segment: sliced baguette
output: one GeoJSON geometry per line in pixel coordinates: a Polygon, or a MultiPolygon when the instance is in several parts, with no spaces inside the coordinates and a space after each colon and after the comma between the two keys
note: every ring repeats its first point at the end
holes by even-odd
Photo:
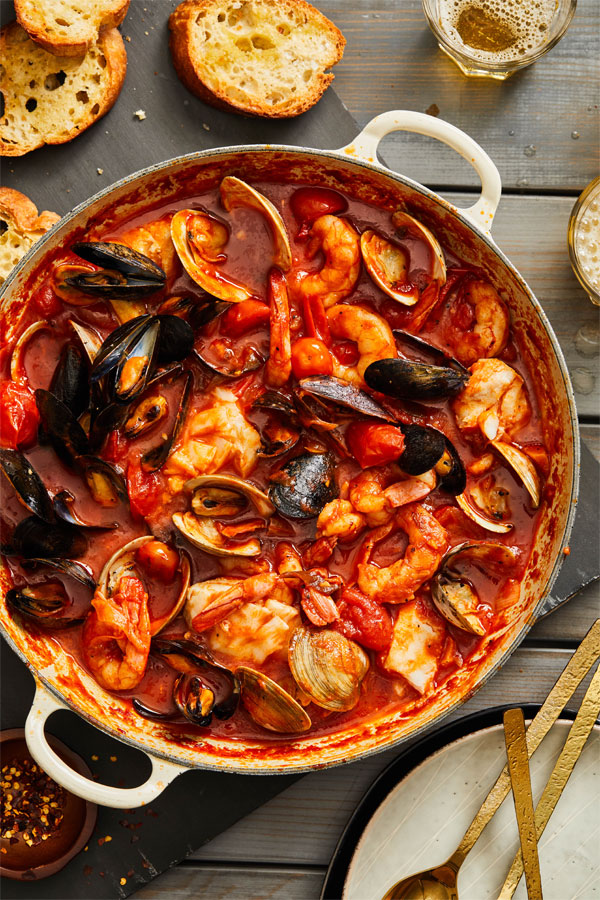
{"type": "Polygon", "coordinates": [[[34,43],[16,21],[0,30],[0,57],[3,61],[0,89],[4,97],[4,113],[0,121],[0,156],[21,156],[45,144],[60,144],[71,140],[95,122],[109,110],[117,99],[125,77],[127,61],[123,40],[116,28],[102,29],[97,41],[91,46],[84,57],[56,57],[34,43]]]}
{"type": "Polygon", "coordinates": [[[0,284],[4,281],[12,269],[36,241],[60,219],[59,215],[53,212],[45,211],[38,215],[37,207],[27,196],[13,189],[0,187],[0,284]]]}
{"type": "Polygon", "coordinates": [[[83,56],[91,45],[96,42],[101,27],[115,27],[123,21],[128,9],[130,0],[13,0],[18,21],[33,40],[50,53],[60,56],[83,56]]]}
{"type": "Polygon", "coordinates": [[[170,45],[175,68],[180,78],[189,90],[211,105],[245,114],[275,118],[291,117],[303,113],[318,101],[334,76],[326,70],[341,59],[345,43],[344,37],[334,24],[305,0],[185,0],[170,16],[170,45]]]}

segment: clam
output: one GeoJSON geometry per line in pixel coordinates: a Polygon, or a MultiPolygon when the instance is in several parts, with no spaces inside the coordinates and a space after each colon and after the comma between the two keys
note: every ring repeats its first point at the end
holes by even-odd
{"type": "Polygon", "coordinates": [[[474,507],[466,493],[464,492],[456,496],[456,502],[460,509],[471,519],[483,528],[490,531],[498,533],[508,533],[513,527],[512,523],[504,522],[494,519],[485,515],[474,507]]]}
{"type": "Polygon", "coordinates": [[[85,553],[87,548],[87,541],[80,530],[66,523],[56,522],[50,524],[34,515],[22,520],[15,528],[12,537],[12,544],[10,548],[2,548],[6,554],[17,554],[26,558],[40,558],[47,559],[71,557],[78,557],[85,553]]]}
{"type": "Polygon", "coordinates": [[[326,629],[315,631],[301,625],[294,631],[289,645],[288,660],[293,677],[302,691],[308,695],[312,701],[323,708],[335,711],[348,711],[358,704],[361,684],[369,668],[369,658],[360,646],[337,632],[326,629]]]}
{"type": "Polygon", "coordinates": [[[184,378],[184,382],[176,414],[171,429],[161,443],[146,451],[141,459],[141,466],[144,472],[154,472],[159,470],[165,463],[181,431],[186,417],[193,384],[193,375],[188,371],[184,378]]]}
{"type": "Polygon", "coordinates": [[[431,582],[432,598],[437,609],[449,622],[464,631],[480,636],[485,634],[486,630],[477,611],[479,600],[477,593],[470,583],[452,570],[452,566],[462,557],[469,556],[493,568],[513,566],[517,558],[514,550],[505,545],[489,541],[466,542],[452,548],[443,558],[440,568],[431,582]]]}
{"type": "Polygon", "coordinates": [[[19,451],[7,449],[0,449],[0,467],[15,490],[21,502],[31,513],[49,523],[54,520],[54,514],[50,497],[40,477],[28,459],[19,451]]]}
{"type": "Polygon", "coordinates": [[[416,219],[401,210],[397,210],[392,216],[392,222],[400,237],[405,235],[424,242],[430,251],[430,270],[428,274],[433,282],[437,282],[441,286],[446,282],[446,266],[443,252],[439,243],[430,230],[416,219]]]}
{"type": "Polygon", "coordinates": [[[450,367],[435,366],[400,358],[391,358],[376,361],[370,364],[364,372],[365,383],[371,388],[385,395],[403,399],[422,400],[439,399],[456,395],[463,389],[470,378],[470,374],[458,371],[450,367]]]}
{"type": "Polygon", "coordinates": [[[245,182],[234,176],[226,176],[222,181],[220,187],[221,200],[225,209],[229,212],[233,209],[241,207],[252,209],[264,215],[272,234],[274,245],[273,265],[277,266],[285,272],[291,268],[292,262],[292,253],[288,235],[281,215],[273,203],[261,193],[245,182]]]}
{"type": "Polygon", "coordinates": [[[212,518],[200,518],[189,512],[173,514],[172,521],[181,533],[194,545],[208,554],[221,557],[232,556],[243,556],[248,557],[259,556],[261,552],[261,544],[259,539],[254,537],[247,540],[243,543],[235,543],[224,538],[212,518]]]}
{"type": "Polygon", "coordinates": [[[289,460],[270,480],[269,497],[279,512],[290,518],[310,518],[318,516],[325,505],[337,496],[337,489],[334,476],[335,470],[335,458],[329,453],[306,453],[289,460]]]}
{"type": "Polygon", "coordinates": [[[91,364],[93,362],[102,345],[102,340],[96,331],[73,320],[68,321],[80,341],[91,364]]]}
{"type": "Polygon", "coordinates": [[[70,605],[70,601],[63,585],[57,581],[48,581],[43,583],[11,589],[6,594],[6,602],[9,608],[44,628],[66,628],[83,622],[83,617],[68,616],[64,614],[70,605]]]}
{"type": "Polygon", "coordinates": [[[90,394],[87,364],[84,360],[83,352],[76,344],[69,342],[63,348],[53,374],[49,389],[51,393],[69,409],[75,418],[79,418],[88,408],[90,400],[90,394]]]}
{"type": "Polygon", "coordinates": [[[104,242],[80,242],[74,244],[71,249],[76,255],[97,267],[104,267],[92,270],[88,267],[69,264],[56,267],[54,274],[54,287],[57,294],[68,303],[82,305],[102,299],[113,300],[136,300],[162,288],[166,282],[166,276],[163,270],[145,255],[123,244],[104,242]]]}
{"type": "Polygon", "coordinates": [[[236,515],[246,506],[248,501],[253,505],[259,515],[266,518],[272,516],[276,511],[274,506],[266,494],[250,482],[232,476],[218,475],[203,475],[190,480],[184,485],[184,489],[192,494],[192,507],[197,515],[214,517],[236,515]]]}
{"type": "Polygon", "coordinates": [[[144,434],[164,419],[168,414],[168,404],[164,396],[158,394],[144,398],[133,410],[125,422],[123,432],[128,439],[134,439],[144,434]]]}
{"type": "Polygon", "coordinates": [[[24,349],[32,336],[42,330],[51,330],[51,325],[45,321],[36,321],[25,329],[18,339],[12,351],[10,363],[10,370],[11,380],[18,383],[26,378],[26,375],[23,364],[24,349]]]}
{"type": "Polygon", "coordinates": [[[323,375],[304,378],[299,381],[299,386],[302,392],[308,393],[322,400],[330,402],[356,413],[389,422],[395,422],[394,418],[366,392],[342,379],[332,376],[323,375]]]}
{"type": "Polygon", "coordinates": [[[264,674],[246,666],[240,666],[235,670],[241,685],[241,701],[253,720],[264,728],[277,733],[291,734],[308,731],[311,726],[311,719],[301,705],[281,686],[264,674]]]}
{"type": "Polygon", "coordinates": [[[226,225],[213,216],[200,210],[183,209],[177,212],[171,220],[171,235],[177,253],[188,275],[209,294],[220,300],[230,302],[240,302],[253,296],[252,291],[231,277],[224,274],[220,268],[227,258],[223,251],[229,239],[229,232],[226,225]]]}
{"type": "Polygon", "coordinates": [[[195,354],[209,371],[227,378],[237,378],[241,375],[259,369],[265,362],[265,356],[249,343],[238,346],[227,342],[227,339],[219,338],[204,347],[195,349],[195,354]]]}
{"type": "Polygon", "coordinates": [[[491,445],[505,460],[510,466],[520,479],[525,487],[531,499],[532,505],[535,509],[539,507],[541,494],[541,485],[539,476],[532,460],[521,450],[513,444],[498,440],[491,440],[491,445]]]}
{"type": "MultiPolygon", "coordinates": [[[[139,568],[136,558],[136,553],[144,544],[154,540],[153,535],[143,535],[125,544],[114,553],[105,564],[98,579],[98,589],[108,597],[117,590],[121,578],[129,574],[134,574],[144,580],[143,571],[139,568]]],[[[184,605],[190,580],[190,565],[187,555],[180,551],[180,565],[178,572],[181,580],[181,584],[177,598],[171,610],[165,615],[150,622],[151,635],[154,636],[166,627],[181,611],[184,605]]]]}
{"type": "Polygon", "coordinates": [[[406,251],[374,230],[368,229],[362,233],[360,241],[361,255],[366,268],[371,278],[377,286],[393,299],[406,306],[413,306],[419,301],[419,289],[408,279],[409,259],[406,251]]]}

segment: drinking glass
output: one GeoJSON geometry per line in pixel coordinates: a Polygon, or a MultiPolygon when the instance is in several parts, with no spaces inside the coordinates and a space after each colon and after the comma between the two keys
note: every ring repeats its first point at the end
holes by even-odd
{"type": "Polygon", "coordinates": [[[568,230],[568,245],[570,261],[575,274],[595,305],[600,306],[600,175],[586,187],[574,205],[569,221],[568,230]]]}

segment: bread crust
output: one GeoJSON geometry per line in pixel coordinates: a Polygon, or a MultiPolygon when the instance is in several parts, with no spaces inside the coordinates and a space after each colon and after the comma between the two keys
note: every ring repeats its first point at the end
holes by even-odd
{"type": "Polygon", "coordinates": [[[54,55],[70,57],[83,56],[87,51],[89,46],[97,40],[101,28],[115,28],[125,19],[131,0],[112,0],[112,6],[108,8],[102,18],[98,29],[90,26],[87,38],[79,41],[68,41],[55,34],[54,40],[50,37],[44,26],[44,15],[31,0],[13,0],[18,23],[28,32],[31,39],[43,48],[54,55]]]}
{"type": "MultiPolygon", "coordinates": [[[[117,28],[101,28],[96,45],[107,60],[107,80],[104,92],[100,99],[98,112],[94,114],[90,112],[87,118],[73,126],[71,130],[56,137],[32,134],[30,143],[23,145],[7,143],[0,138],[0,156],[21,156],[47,144],[58,144],[67,143],[92,125],[108,112],[117,100],[125,78],[127,67],[127,56],[123,40],[117,28]]],[[[6,78],[10,83],[10,41],[16,30],[22,27],[15,21],[3,27],[0,31],[0,56],[5,62],[6,78]]],[[[9,110],[12,97],[4,90],[6,108],[5,113],[9,110]]],[[[54,60],[48,69],[49,74],[57,67],[54,60]]]]}
{"type": "MultiPolygon", "coordinates": [[[[290,118],[302,114],[316,104],[334,78],[334,74],[323,71],[319,74],[318,83],[309,95],[296,99],[290,99],[283,109],[275,110],[270,106],[249,100],[247,103],[238,102],[227,96],[227,92],[211,89],[203,80],[193,57],[192,49],[193,45],[192,32],[198,15],[201,11],[213,8],[220,0],[185,0],[174,10],[169,19],[170,37],[170,48],[174,66],[179,78],[188,89],[206,103],[218,108],[244,115],[271,118],[290,118]]],[[[340,30],[318,10],[305,0],[273,0],[279,9],[286,8],[296,11],[301,10],[314,21],[318,21],[331,35],[335,44],[335,58],[327,67],[335,65],[342,57],[346,41],[340,30]]]]}
{"type": "Polygon", "coordinates": [[[4,220],[8,227],[0,236],[0,284],[4,281],[16,263],[42,235],[60,220],[61,216],[51,211],[44,211],[38,214],[38,209],[29,197],[18,191],[10,188],[0,187],[0,220],[4,220]]]}

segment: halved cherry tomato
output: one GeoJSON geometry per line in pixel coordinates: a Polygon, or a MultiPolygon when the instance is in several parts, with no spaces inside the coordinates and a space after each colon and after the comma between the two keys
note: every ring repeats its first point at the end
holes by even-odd
{"type": "Polygon", "coordinates": [[[250,299],[237,303],[233,304],[222,317],[222,325],[223,329],[228,335],[235,336],[239,336],[268,323],[270,316],[270,310],[268,305],[260,301],[252,299],[250,299]]]}
{"type": "Polygon", "coordinates": [[[352,341],[338,341],[331,348],[333,353],[340,363],[345,366],[353,366],[358,362],[359,356],[358,348],[356,343],[352,341]]]}
{"type": "Polygon", "coordinates": [[[132,512],[142,518],[148,515],[155,509],[161,495],[161,484],[159,476],[155,473],[147,473],[142,470],[138,459],[129,461],[127,472],[127,488],[132,512]]]}
{"type": "Polygon", "coordinates": [[[312,188],[308,187],[295,190],[290,200],[290,206],[295,217],[299,223],[312,222],[323,215],[329,214],[334,215],[347,209],[347,203],[344,197],[335,191],[324,188],[312,188]]]}
{"type": "Polygon", "coordinates": [[[332,375],[333,366],[330,352],[324,342],[316,338],[304,337],[295,342],[292,348],[292,368],[295,378],[299,379],[313,375],[332,375]]]}
{"type": "Polygon", "coordinates": [[[392,425],[363,421],[351,423],[346,432],[346,438],[348,446],[352,454],[363,468],[387,464],[398,459],[404,448],[404,436],[398,428],[392,425]]]}
{"type": "Polygon", "coordinates": [[[150,576],[165,584],[171,583],[174,579],[180,562],[178,553],[166,544],[157,540],[147,542],[137,549],[135,556],[136,561],[147,571],[150,576]]]}
{"type": "Polygon", "coordinates": [[[6,380],[0,382],[0,445],[6,448],[14,449],[31,444],[35,441],[40,418],[33,392],[25,385],[6,380]]]}
{"type": "Polygon", "coordinates": [[[388,649],[391,643],[393,632],[392,618],[384,607],[371,598],[364,595],[356,588],[345,588],[337,607],[340,617],[332,627],[349,639],[356,641],[365,647],[378,651],[383,651],[388,649]]]}
{"type": "Polygon", "coordinates": [[[63,306],[62,302],[53,289],[52,284],[50,280],[46,280],[42,286],[34,293],[33,300],[39,311],[45,318],[58,314],[62,310],[63,306]]]}

